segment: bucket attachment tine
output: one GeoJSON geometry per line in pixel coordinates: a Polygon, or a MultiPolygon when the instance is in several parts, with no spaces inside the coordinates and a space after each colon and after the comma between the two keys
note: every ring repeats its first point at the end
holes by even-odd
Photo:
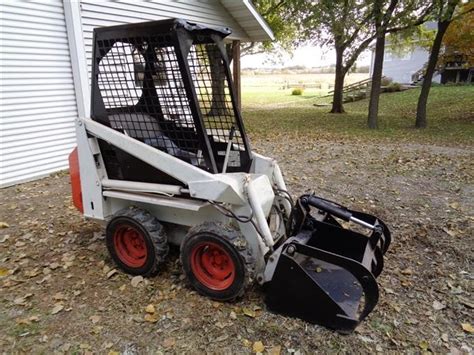
{"type": "Polygon", "coordinates": [[[278,260],[271,279],[267,280],[268,291],[266,301],[270,309],[291,316],[298,317],[310,322],[320,324],[345,333],[350,332],[372,311],[378,302],[379,292],[376,280],[383,268],[383,255],[387,250],[391,240],[390,232],[385,224],[375,216],[346,208],[334,202],[311,195],[304,195],[298,200],[293,215],[291,237],[285,241],[274,254],[278,260]],[[337,219],[339,219],[357,224],[371,232],[364,235],[342,226],[337,219]],[[310,213],[311,206],[317,208],[320,213],[314,218],[310,213]]]}

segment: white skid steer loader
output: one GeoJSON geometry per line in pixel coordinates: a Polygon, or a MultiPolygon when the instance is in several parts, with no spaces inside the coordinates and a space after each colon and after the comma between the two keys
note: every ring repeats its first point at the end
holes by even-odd
{"type": "Polygon", "coordinates": [[[252,281],[265,287],[267,304],[270,310],[349,333],[375,307],[378,297],[376,278],[383,268],[383,255],[390,244],[390,232],[384,223],[374,216],[350,210],[335,203],[312,195],[301,196],[294,204],[276,161],[252,152],[236,102],[224,39],[231,32],[226,28],[211,28],[179,20],[165,20],[95,29],[92,71],[92,101],[90,117],[77,120],[77,148],[70,154],[70,170],[74,203],[85,217],[106,222],[106,242],[112,258],[123,271],[133,275],[154,276],[166,258],[170,244],[179,246],[183,270],[190,284],[201,294],[216,300],[229,301],[241,296],[252,281]],[[343,227],[337,220],[348,221],[363,227],[365,234],[343,227]]]}

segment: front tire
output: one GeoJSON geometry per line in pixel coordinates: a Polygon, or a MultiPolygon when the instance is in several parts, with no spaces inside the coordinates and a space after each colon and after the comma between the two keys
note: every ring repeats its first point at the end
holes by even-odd
{"type": "Polygon", "coordinates": [[[135,207],[131,207],[118,211],[112,218],[106,228],[106,241],[107,247],[112,258],[121,270],[131,275],[154,276],[158,271],[160,265],[164,262],[169,250],[169,248],[166,235],[162,226],[156,218],[147,211],[135,207]]]}
{"type": "Polygon", "coordinates": [[[190,284],[201,294],[218,301],[230,301],[242,295],[253,278],[255,263],[246,241],[239,232],[221,224],[208,222],[190,229],[181,247],[181,260],[184,272],[190,284]]]}

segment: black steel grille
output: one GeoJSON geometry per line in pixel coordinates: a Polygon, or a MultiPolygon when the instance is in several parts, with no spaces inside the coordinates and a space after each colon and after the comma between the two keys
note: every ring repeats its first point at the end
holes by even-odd
{"type": "Polygon", "coordinates": [[[232,127],[235,129],[235,135],[233,141],[234,148],[239,149],[244,149],[242,137],[240,130],[236,122],[232,100],[229,88],[229,82],[226,76],[225,67],[219,48],[216,44],[199,44],[192,47],[188,58],[188,62],[199,103],[205,127],[208,134],[213,137],[216,142],[228,142],[230,131],[232,127]]]}
{"type": "Polygon", "coordinates": [[[154,39],[137,43],[132,40],[116,41],[99,63],[98,84],[111,127],[121,131],[127,135],[197,166],[205,165],[202,156],[202,150],[194,124],[193,118],[175,52],[173,47],[163,47],[154,39]],[[144,59],[149,56],[148,62],[144,59]]]}
{"type": "MultiPolygon", "coordinates": [[[[127,135],[194,165],[215,173],[222,171],[226,154],[229,147],[227,171],[248,171],[250,158],[241,120],[235,107],[227,57],[220,48],[224,48],[220,40],[221,32],[180,24],[173,28],[167,27],[170,22],[162,23],[168,32],[159,35],[143,27],[140,31],[130,25],[130,30],[119,26],[115,36],[114,31],[96,32],[93,84],[96,88],[92,110],[92,117],[127,135]],[[233,131],[232,144],[228,142],[233,131]]],[[[158,29],[160,23],[148,23],[158,29]]]]}

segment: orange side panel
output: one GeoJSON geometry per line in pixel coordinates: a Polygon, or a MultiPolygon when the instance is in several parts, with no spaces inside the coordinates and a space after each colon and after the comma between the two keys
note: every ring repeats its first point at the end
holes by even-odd
{"type": "Polygon", "coordinates": [[[79,164],[78,157],[77,147],[69,154],[69,167],[70,177],[72,192],[73,203],[76,208],[83,214],[83,205],[81,185],[79,164]]]}

